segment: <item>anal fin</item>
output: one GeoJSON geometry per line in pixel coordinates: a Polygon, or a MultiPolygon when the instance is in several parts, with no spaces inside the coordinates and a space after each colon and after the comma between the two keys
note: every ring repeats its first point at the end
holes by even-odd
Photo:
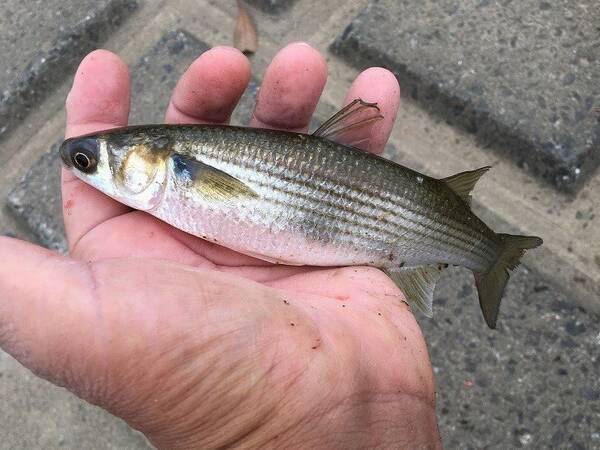
{"type": "Polygon", "coordinates": [[[433,295],[435,286],[443,271],[448,266],[445,264],[423,266],[396,268],[386,268],[384,270],[405,295],[407,300],[410,305],[416,307],[428,317],[433,317],[433,295]]]}

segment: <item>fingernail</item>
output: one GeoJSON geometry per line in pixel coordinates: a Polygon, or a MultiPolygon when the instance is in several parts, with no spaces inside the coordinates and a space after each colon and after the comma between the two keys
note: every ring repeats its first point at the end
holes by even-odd
{"type": "Polygon", "coordinates": [[[310,44],[304,41],[296,41],[298,42],[293,42],[287,45],[288,47],[291,46],[305,46],[311,48],[313,48],[310,44]]]}
{"type": "Polygon", "coordinates": [[[242,54],[243,56],[243,52],[233,47],[224,45],[219,45],[221,46],[216,46],[211,48],[209,51],[218,50],[222,50],[232,52],[238,54],[242,54]]]}

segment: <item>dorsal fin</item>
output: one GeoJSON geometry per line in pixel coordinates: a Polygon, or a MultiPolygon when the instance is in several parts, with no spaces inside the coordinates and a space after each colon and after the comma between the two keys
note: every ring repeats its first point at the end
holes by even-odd
{"type": "Polygon", "coordinates": [[[394,268],[385,268],[384,270],[404,294],[408,303],[421,311],[428,317],[433,317],[433,295],[435,286],[443,271],[448,266],[445,264],[412,267],[394,268]]]}
{"type": "Polygon", "coordinates": [[[379,108],[376,103],[372,103],[366,102],[361,99],[355,99],[322,124],[319,128],[314,131],[312,135],[329,139],[334,139],[349,131],[374,122],[375,121],[383,119],[379,108]],[[365,111],[370,111],[371,115],[365,115],[365,111]]]}
{"type": "Polygon", "coordinates": [[[442,179],[447,185],[451,189],[470,206],[471,204],[471,198],[470,194],[476,183],[484,173],[486,173],[492,166],[485,166],[475,170],[462,172],[442,179]]]}

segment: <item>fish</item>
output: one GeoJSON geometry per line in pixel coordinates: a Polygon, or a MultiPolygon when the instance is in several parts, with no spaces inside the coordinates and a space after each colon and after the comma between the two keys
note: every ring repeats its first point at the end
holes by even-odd
{"type": "Polygon", "coordinates": [[[496,327],[501,299],[511,271],[517,267],[525,251],[540,246],[543,242],[540,237],[504,234],[492,231],[471,209],[471,191],[489,166],[463,172],[441,179],[431,177],[353,146],[340,144],[334,139],[382,118],[377,105],[356,99],[311,134],[225,125],[140,125],[101,131],[65,140],[59,149],[64,166],[82,180],[114,199],[135,209],[144,211],[185,232],[268,262],[291,265],[330,266],[373,266],[385,272],[403,292],[409,304],[432,318],[434,286],[447,266],[464,266],[473,272],[483,317],[490,328],[496,327]]]}

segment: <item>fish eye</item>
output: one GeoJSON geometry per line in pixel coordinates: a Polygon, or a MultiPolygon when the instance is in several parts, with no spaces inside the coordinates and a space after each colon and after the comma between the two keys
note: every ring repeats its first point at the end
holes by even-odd
{"type": "Polygon", "coordinates": [[[66,167],[73,168],[83,173],[90,174],[94,173],[97,169],[100,156],[100,143],[97,137],[81,137],[68,139],[61,144],[59,152],[62,160],[66,167]]]}
{"type": "Polygon", "coordinates": [[[83,170],[87,170],[91,165],[92,164],[89,157],[84,153],[82,152],[78,152],[74,155],[73,160],[77,167],[83,170]]]}
{"type": "Polygon", "coordinates": [[[92,173],[96,170],[97,166],[97,158],[96,153],[93,149],[87,148],[88,146],[81,145],[79,146],[74,146],[71,150],[70,154],[71,154],[70,160],[72,165],[77,169],[84,173],[92,173]]]}

